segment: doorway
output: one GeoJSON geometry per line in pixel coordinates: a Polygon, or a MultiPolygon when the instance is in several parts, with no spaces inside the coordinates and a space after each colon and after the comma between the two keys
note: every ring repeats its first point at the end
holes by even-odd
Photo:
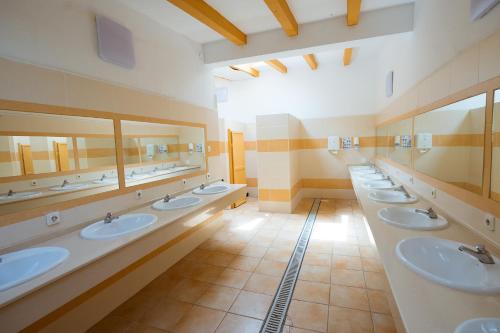
{"type": "MultiPolygon", "coordinates": [[[[228,146],[229,166],[230,184],[246,184],[246,172],[245,155],[244,136],[243,132],[238,132],[228,129],[228,146]]],[[[232,208],[236,208],[246,202],[246,196],[239,199],[234,203],[232,204],[232,208]]]]}

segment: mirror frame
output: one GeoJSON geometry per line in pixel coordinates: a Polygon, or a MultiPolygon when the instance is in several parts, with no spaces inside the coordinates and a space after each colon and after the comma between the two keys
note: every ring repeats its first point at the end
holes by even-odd
{"type": "MultiPolygon", "coordinates": [[[[2,99],[0,99],[0,109],[19,112],[23,112],[83,117],[108,119],[113,121],[116,161],[116,166],[118,177],[118,189],[103,192],[61,202],[45,205],[31,209],[25,211],[0,215],[0,227],[12,224],[40,216],[54,210],[63,210],[125,194],[139,190],[163,185],[186,178],[191,178],[203,175],[208,172],[208,152],[207,125],[202,123],[198,123],[165,119],[145,116],[141,116],[89,109],[35,103],[2,99]],[[122,138],[121,123],[122,120],[184,126],[195,127],[204,129],[205,158],[205,169],[182,175],[126,187],[125,182],[122,138]]],[[[37,174],[23,177],[30,177],[39,178],[37,174]]],[[[73,174],[77,170],[66,171],[73,174]]],[[[57,173],[46,173],[45,175],[54,175],[57,173]]]]}
{"type": "Polygon", "coordinates": [[[486,94],[485,120],[483,162],[482,194],[477,194],[422,173],[416,170],[414,164],[413,149],[412,152],[412,162],[410,167],[405,166],[391,160],[385,156],[376,155],[376,158],[396,167],[442,191],[447,193],[479,209],[486,211],[500,217],[500,203],[491,198],[492,145],[493,108],[494,104],[494,91],[500,88],[500,76],[498,76],[483,82],[479,83],[426,105],[386,120],[377,122],[376,128],[394,123],[408,118],[412,118],[412,132],[414,132],[414,120],[416,116],[477,95],[486,94]]]}

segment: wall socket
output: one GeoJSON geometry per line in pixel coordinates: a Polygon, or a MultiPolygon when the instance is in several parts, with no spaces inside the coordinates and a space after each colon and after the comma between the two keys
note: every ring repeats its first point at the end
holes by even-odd
{"type": "Polygon", "coordinates": [[[61,221],[60,213],[56,211],[57,212],[53,212],[49,213],[45,216],[46,218],[46,223],[49,227],[50,226],[60,223],[61,221]]]}
{"type": "Polygon", "coordinates": [[[137,199],[141,199],[143,196],[143,191],[141,190],[137,190],[135,193],[136,200],[137,199]]]}
{"type": "Polygon", "coordinates": [[[431,191],[431,195],[435,200],[437,197],[437,190],[436,188],[432,188],[431,191]]]}
{"type": "Polygon", "coordinates": [[[209,173],[207,173],[206,176],[207,179],[210,179],[211,178],[211,174],[209,173]]]}
{"type": "Polygon", "coordinates": [[[37,186],[37,181],[36,180],[32,180],[31,182],[31,186],[37,186]]]}
{"type": "Polygon", "coordinates": [[[185,185],[186,185],[187,181],[186,179],[182,179],[182,184],[185,185]]]}
{"type": "Polygon", "coordinates": [[[487,229],[487,230],[491,231],[495,231],[495,228],[496,220],[495,216],[491,215],[492,214],[487,214],[484,219],[484,224],[487,229]]]}
{"type": "Polygon", "coordinates": [[[409,182],[412,184],[414,184],[414,177],[412,176],[409,177],[409,182]]]}

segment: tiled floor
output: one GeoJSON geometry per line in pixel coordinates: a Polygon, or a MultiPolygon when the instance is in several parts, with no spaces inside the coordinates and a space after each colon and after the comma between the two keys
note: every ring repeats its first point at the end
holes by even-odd
{"type": "MultiPolygon", "coordinates": [[[[223,215],[224,226],[212,237],[92,328],[90,332],[115,332],[230,333],[245,333],[258,332],[299,235],[312,201],[306,198],[299,205],[295,214],[275,214],[259,212],[255,199],[223,215]]],[[[289,310],[285,332],[303,333],[312,332],[345,333],[383,333],[396,332],[387,301],[388,284],[376,250],[357,203],[350,200],[323,200],[319,212],[289,310]]]]}

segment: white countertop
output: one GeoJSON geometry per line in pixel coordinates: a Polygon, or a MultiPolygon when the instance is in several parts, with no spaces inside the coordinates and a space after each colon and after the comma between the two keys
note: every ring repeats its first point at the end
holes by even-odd
{"type": "Polygon", "coordinates": [[[133,242],[170,224],[175,222],[192,213],[201,214],[206,210],[211,208],[211,204],[226,196],[246,187],[246,185],[234,184],[225,184],[230,187],[229,191],[217,194],[209,195],[195,195],[190,192],[183,195],[191,195],[200,197],[202,200],[199,205],[183,209],[168,211],[161,211],[153,209],[148,205],[131,211],[126,213],[149,213],[158,216],[158,221],[149,227],[137,232],[132,233],[114,239],[104,240],[87,240],[80,237],[80,229],[68,233],[45,241],[37,244],[33,244],[28,247],[47,246],[57,246],[65,248],[70,251],[70,255],[68,259],[58,266],[44,274],[24,283],[4,291],[0,292],[0,308],[52,282],[117,250],[133,242]]]}
{"type": "MultiPolygon", "coordinates": [[[[403,239],[416,236],[429,236],[453,240],[469,245],[488,242],[452,219],[443,211],[419,197],[419,201],[413,204],[396,204],[378,203],[368,198],[368,193],[372,191],[362,187],[363,181],[351,174],[352,182],[357,197],[372,232],[404,325],[408,333],[452,333],[459,324],[468,319],[480,317],[500,317],[500,295],[483,295],[464,292],[436,284],[418,275],[404,266],[396,256],[395,249],[398,242],[403,239]],[[385,223],[378,218],[377,213],[379,209],[392,206],[426,208],[432,207],[440,214],[446,217],[449,222],[448,227],[442,230],[422,231],[399,228],[385,223]]],[[[498,257],[500,250],[489,246],[489,250],[498,257]]],[[[416,194],[410,190],[411,194],[416,194]]]]}

